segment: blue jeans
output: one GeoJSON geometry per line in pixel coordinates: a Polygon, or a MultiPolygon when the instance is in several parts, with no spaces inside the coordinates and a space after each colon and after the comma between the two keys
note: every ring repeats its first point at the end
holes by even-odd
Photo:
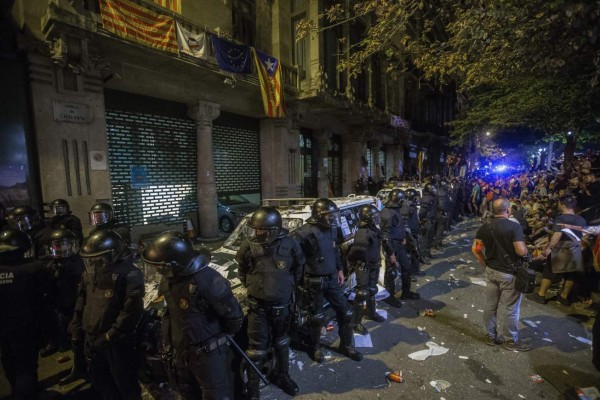
{"type": "Polygon", "coordinates": [[[488,283],[485,289],[485,304],[483,316],[483,320],[487,335],[493,338],[498,338],[497,325],[497,313],[500,302],[503,301],[505,316],[503,335],[508,338],[518,341],[518,328],[520,311],[521,293],[514,289],[515,275],[505,273],[486,267],[485,273],[488,283]]]}

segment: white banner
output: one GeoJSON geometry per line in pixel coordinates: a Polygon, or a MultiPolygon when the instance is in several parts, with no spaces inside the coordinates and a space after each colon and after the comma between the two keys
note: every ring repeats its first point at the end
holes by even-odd
{"type": "Polygon", "coordinates": [[[184,53],[200,59],[206,59],[208,51],[207,46],[206,33],[202,32],[197,34],[191,32],[185,28],[176,20],[177,38],[177,42],[180,53],[184,53]]]}

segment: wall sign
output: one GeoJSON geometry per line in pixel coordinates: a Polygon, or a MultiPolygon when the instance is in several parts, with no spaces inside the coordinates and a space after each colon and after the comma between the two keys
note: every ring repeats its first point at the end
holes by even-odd
{"type": "Polygon", "coordinates": [[[89,151],[90,157],[89,156],[90,161],[90,169],[93,170],[107,170],[107,163],[106,152],[104,151],[89,151]]]}
{"type": "Polygon", "coordinates": [[[88,105],[78,103],[57,101],[53,100],[53,112],[55,121],[84,124],[88,124],[92,122],[92,116],[88,105]]]}

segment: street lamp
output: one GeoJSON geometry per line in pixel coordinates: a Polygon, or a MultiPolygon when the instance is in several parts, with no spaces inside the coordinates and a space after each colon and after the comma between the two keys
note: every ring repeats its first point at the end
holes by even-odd
{"type": "Polygon", "coordinates": [[[568,131],[567,134],[569,136],[573,135],[572,134],[572,131],[568,131]]]}
{"type": "Polygon", "coordinates": [[[486,136],[490,136],[491,133],[488,131],[486,132],[486,136]]]}

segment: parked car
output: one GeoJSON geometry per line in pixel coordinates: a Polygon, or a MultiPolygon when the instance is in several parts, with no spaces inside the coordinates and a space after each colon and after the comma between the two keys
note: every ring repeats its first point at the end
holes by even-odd
{"type": "Polygon", "coordinates": [[[380,210],[382,210],[387,200],[389,194],[393,189],[398,188],[403,190],[412,189],[416,189],[420,196],[422,196],[422,191],[424,186],[425,185],[417,181],[398,181],[395,187],[390,187],[384,188],[379,191],[376,196],[381,203],[380,210]]]}
{"type": "Polygon", "coordinates": [[[241,195],[224,195],[218,197],[218,213],[219,229],[226,233],[230,233],[246,215],[253,212],[260,207],[258,204],[253,203],[243,196],[241,195]]]}

